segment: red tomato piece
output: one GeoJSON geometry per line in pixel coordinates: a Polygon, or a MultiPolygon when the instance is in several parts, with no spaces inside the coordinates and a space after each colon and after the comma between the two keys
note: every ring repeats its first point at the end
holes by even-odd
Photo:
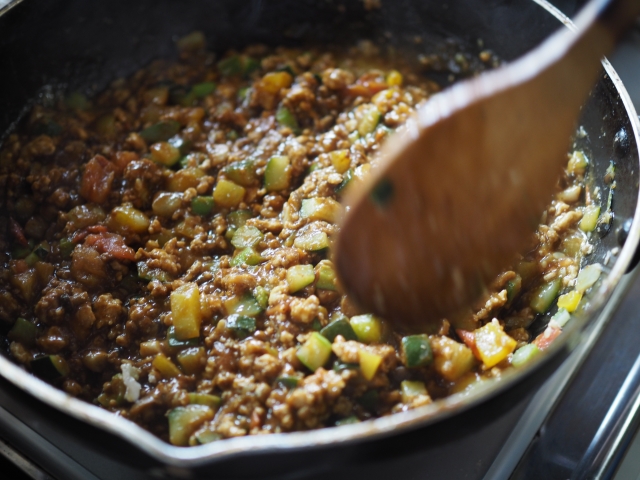
{"type": "Polygon", "coordinates": [[[106,202],[109,196],[115,175],[115,168],[111,162],[101,155],[95,155],[87,164],[81,181],[80,192],[81,196],[89,201],[97,204],[101,204],[106,202]]]}
{"type": "Polygon", "coordinates": [[[101,253],[105,253],[119,260],[135,260],[135,251],[130,247],[126,245],[122,236],[111,233],[102,233],[98,234],[88,234],[85,241],[85,245],[93,247],[101,253]]]}
{"type": "Polygon", "coordinates": [[[540,350],[544,350],[550,346],[551,344],[562,332],[561,328],[555,327],[547,327],[544,332],[537,336],[533,342],[540,350]]]}

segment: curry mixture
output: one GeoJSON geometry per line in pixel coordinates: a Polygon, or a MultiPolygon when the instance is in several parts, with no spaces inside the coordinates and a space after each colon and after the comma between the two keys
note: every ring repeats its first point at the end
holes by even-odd
{"type": "Polygon", "coordinates": [[[452,323],[443,318],[439,330],[406,336],[351,303],[336,278],[330,253],[344,192],[374,168],[381,143],[440,87],[410,63],[387,59],[366,41],[342,57],[334,52],[255,46],[217,58],[205,49],[203,35],[196,32],[178,41],[179,61],[157,61],[92,98],[77,92],[39,102],[6,138],[0,153],[0,327],[5,352],[28,371],[71,394],[123,416],[176,445],[196,445],[235,436],[306,430],[352,423],[425,405],[524,364],[554,341],[602,270],[598,264],[579,269],[590,251],[589,234],[608,214],[585,184],[588,158],[580,150],[571,154],[557,194],[541,221],[531,250],[512,269],[501,274],[467,318],[452,323]],[[528,328],[537,317],[557,309],[545,331],[533,339],[528,328]]]}

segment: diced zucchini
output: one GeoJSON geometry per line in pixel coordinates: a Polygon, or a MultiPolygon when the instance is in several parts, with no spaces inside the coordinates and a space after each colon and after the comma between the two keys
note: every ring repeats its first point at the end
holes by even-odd
{"type": "Polygon", "coordinates": [[[34,358],[30,363],[31,371],[37,376],[47,381],[53,381],[61,377],[68,375],[69,369],[68,365],[65,359],[59,355],[45,355],[34,358]]]}
{"type": "Polygon", "coordinates": [[[244,160],[231,163],[223,168],[222,170],[227,178],[237,184],[244,186],[250,186],[258,181],[258,177],[256,173],[256,163],[254,159],[249,158],[244,160]]]}
{"type": "Polygon", "coordinates": [[[522,286],[522,278],[520,275],[516,275],[516,277],[508,281],[506,285],[507,295],[507,299],[510,304],[516,296],[520,293],[522,286]]]}
{"type": "Polygon", "coordinates": [[[109,227],[113,230],[124,233],[129,232],[139,234],[147,233],[150,221],[146,214],[130,205],[122,205],[114,208],[111,212],[108,222],[109,227]]]}
{"type": "Polygon", "coordinates": [[[602,271],[602,265],[595,263],[597,264],[588,265],[581,269],[576,280],[576,284],[575,287],[576,291],[583,293],[590,288],[596,283],[600,276],[602,271]]]}
{"type": "Polygon", "coordinates": [[[152,362],[152,366],[165,378],[172,378],[176,377],[181,374],[180,369],[168,358],[162,353],[158,353],[152,362]]]}
{"type": "Polygon", "coordinates": [[[255,247],[264,237],[263,233],[260,230],[253,226],[244,225],[236,230],[231,240],[232,245],[237,248],[255,247]]]}
{"type": "Polygon", "coordinates": [[[362,349],[358,351],[359,361],[361,372],[366,380],[372,380],[376,373],[382,361],[382,356],[369,352],[362,349]]]}
{"type": "Polygon", "coordinates": [[[7,335],[10,340],[20,343],[25,346],[29,347],[34,345],[35,343],[37,333],[37,329],[36,325],[23,318],[19,317],[7,335]]]}
{"type": "Polygon", "coordinates": [[[571,291],[566,294],[562,295],[558,298],[557,304],[559,308],[564,308],[568,312],[572,312],[576,310],[583,295],[583,294],[576,290],[571,291]]]}
{"type": "Polygon", "coordinates": [[[198,98],[202,98],[214,92],[216,88],[216,84],[213,82],[203,82],[193,86],[190,91],[198,98]]]}
{"type": "Polygon", "coordinates": [[[33,267],[40,259],[39,258],[35,253],[32,252],[24,258],[24,260],[29,267],[33,267]]]}
{"type": "Polygon", "coordinates": [[[343,175],[343,179],[341,183],[337,186],[335,190],[336,194],[342,194],[345,189],[350,183],[353,180],[354,176],[354,172],[352,169],[348,169],[343,175]]]}
{"type": "Polygon", "coordinates": [[[227,230],[224,236],[230,241],[237,229],[245,225],[247,220],[252,217],[252,212],[249,210],[237,210],[232,212],[227,215],[227,230]]]}
{"type": "Polygon", "coordinates": [[[286,280],[289,286],[289,292],[294,293],[313,283],[315,279],[315,273],[312,265],[295,265],[286,270],[286,280]]]}
{"type": "Polygon", "coordinates": [[[582,231],[587,232],[593,231],[596,227],[598,219],[600,212],[600,206],[594,204],[588,206],[584,208],[583,212],[583,216],[579,223],[579,227],[582,231]]]}
{"type": "Polygon", "coordinates": [[[567,169],[569,173],[576,175],[583,175],[588,164],[588,160],[584,153],[576,150],[571,155],[568,164],[567,169]]]}
{"type": "Polygon", "coordinates": [[[335,291],[337,290],[336,282],[337,278],[332,262],[328,260],[323,260],[317,264],[315,268],[316,278],[316,288],[321,289],[335,291]]]}
{"type": "Polygon", "coordinates": [[[253,248],[248,247],[240,250],[236,250],[235,254],[231,260],[230,265],[234,267],[245,265],[255,266],[263,262],[264,260],[260,254],[253,248]]]}
{"type": "Polygon", "coordinates": [[[533,358],[540,353],[539,348],[534,344],[527,344],[515,351],[512,358],[511,364],[516,367],[519,367],[529,362],[533,358]]]}
{"type": "Polygon", "coordinates": [[[179,151],[181,157],[180,161],[187,159],[187,156],[190,152],[193,147],[193,142],[189,140],[184,139],[178,136],[175,136],[169,139],[169,143],[179,151]]]}
{"type": "Polygon", "coordinates": [[[199,337],[200,333],[201,316],[200,305],[200,296],[197,283],[186,283],[172,292],[170,297],[172,317],[175,330],[176,338],[180,340],[186,340],[199,337]]]}
{"type": "Polygon", "coordinates": [[[299,380],[297,377],[289,376],[283,376],[279,377],[275,380],[275,384],[281,385],[282,386],[288,389],[292,389],[297,387],[299,380]]]}
{"type": "Polygon", "coordinates": [[[153,213],[160,216],[170,217],[182,206],[182,195],[178,193],[166,192],[159,192],[154,198],[152,205],[153,213]]]}
{"type": "Polygon", "coordinates": [[[541,285],[534,293],[530,302],[530,307],[536,312],[542,314],[546,313],[548,311],[556,297],[557,297],[561,287],[561,279],[557,278],[541,285]]]}
{"type": "Polygon", "coordinates": [[[333,365],[333,370],[337,372],[339,372],[345,370],[355,370],[359,369],[359,364],[353,363],[347,363],[336,360],[333,365]]]}
{"type": "Polygon", "coordinates": [[[362,137],[374,131],[380,120],[381,116],[380,112],[376,106],[370,105],[363,113],[358,123],[357,130],[359,135],[362,137]]]}
{"type": "Polygon", "coordinates": [[[222,207],[229,208],[235,207],[244,200],[245,188],[231,181],[224,179],[218,180],[218,182],[214,190],[213,197],[216,204],[222,207]]]}
{"type": "Polygon", "coordinates": [[[233,331],[237,338],[243,339],[253,334],[256,330],[256,323],[255,319],[244,315],[233,314],[228,316],[225,320],[226,327],[232,331],[233,331]]]}
{"type": "Polygon", "coordinates": [[[249,293],[245,293],[244,295],[232,297],[224,302],[224,306],[228,315],[236,314],[254,317],[262,312],[263,308],[255,297],[249,293]]]}
{"type": "Polygon", "coordinates": [[[300,131],[299,125],[296,118],[290,110],[287,107],[281,106],[277,109],[275,117],[277,122],[281,125],[289,128],[297,135],[300,131]]]}
{"type": "Polygon", "coordinates": [[[560,328],[564,327],[571,317],[570,313],[564,308],[559,308],[557,312],[552,317],[549,323],[550,325],[552,322],[560,328]]]}
{"type": "Polygon", "coordinates": [[[268,161],[265,169],[264,178],[264,186],[267,191],[278,191],[287,189],[290,183],[291,171],[290,161],[288,156],[273,156],[268,161]]]}
{"type": "Polygon", "coordinates": [[[166,121],[160,122],[144,129],[140,133],[140,135],[146,142],[151,144],[168,140],[180,131],[180,124],[176,121],[170,120],[166,121]]]}
{"type": "Polygon", "coordinates": [[[330,247],[329,239],[326,233],[322,231],[310,231],[296,237],[293,245],[297,248],[308,251],[319,251],[330,247]]]}
{"type": "Polygon", "coordinates": [[[419,335],[414,335],[403,337],[401,341],[402,350],[402,359],[405,366],[410,368],[417,367],[421,367],[429,365],[433,362],[433,354],[428,335],[423,334],[419,335]]]}
{"type": "Polygon", "coordinates": [[[181,349],[198,346],[200,340],[199,337],[189,338],[191,339],[180,340],[176,337],[175,330],[175,326],[170,326],[167,331],[166,341],[169,347],[175,349],[181,349]]]}
{"type": "Polygon", "coordinates": [[[191,201],[191,208],[193,212],[197,215],[204,216],[210,215],[213,211],[215,204],[214,200],[212,196],[195,196],[191,201]]]}
{"type": "Polygon", "coordinates": [[[268,303],[270,292],[267,288],[261,286],[257,286],[253,292],[253,296],[261,309],[267,309],[268,303]]]}
{"type": "Polygon", "coordinates": [[[219,433],[209,429],[200,430],[195,433],[195,439],[198,444],[202,445],[214,442],[223,439],[223,436],[219,433]]]}
{"type": "Polygon", "coordinates": [[[173,281],[171,275],[163,270],[159,269],[149,269],[148,265],[144,262],[137,262],[137,274],[138,278],[148,281],[158,281],[164,283],[168,283],[173,281]]]}
{"type": "Polygon", "coordinates": [[[354,415],[352,415],[336,421],[335,424],[336,426],[340,426],[353,424],[360,423],[360,420],[354,415]]]}
{"type": "Polygon", "coordinates": [[[200,405],[204,405],[209,407],[215,410],[221,405],[221,399],[219,396],[210,394],[191,392],[193,393],[188,393],[189,404],[200,405]]]}
{"type": "Polygon", "coordinates": [[[206,355],[203,347],[191,347],[180,352],[176,357],[184,372],[189,375],[197,373],[203,370],[206,364],[206,355]]]}
{"type": "Polygon", "coordinates": [[[298,350],[296,354],[301,363],[309,369],[315,371],[327,363],[332,351],[331,343],[323,336],[317,332],[313,332],[302,346],[298,350]]]}
{"type": "Polygon", "coordinates": [[[196,188],[199,184],[201,178],[205,176],[205,172],[201,169],[196,167],[186,167],[171,174],[168,179],[166,189],[171,192],[183,192],[190,188],[196,188]]]}
{"type": "Polygon", "coordinates": [[[523,285],[526,285],[531,281],[538,275],[539,271],[539,266],[537,262],[521,261],[516,267],[517,274],[521,277],[523,285]]]}
{"type": "Polygon", "coordinates": [[[357,340],[358,338],[354,331],[349,322],[346,318],[340,318],[330,323],[320,330],[320,334],[326,338],[332,343],[336,337],[340,335],[347,340],[357,340]]]}
{"type": "Polygon", "coordinates": [[[476,347],[481,359],[487,368],[491,368],[505,359],[513,352],[517,345],[517,341],[506,334],[497,320],[494,320],[475,330],[475,341],[476,347]]]}
{"type": "Polygon", "coordinates": [[[169,429],[169,439],[171,444],[179,446],[187,446],[189,443],[189,437],[205,422],[213,419],[214,413],[210,407],[203,405],[188,405],[184,407],[177,407],[170,411],[168,415],[169,429]]]}
{"type": "Polygon", "coordinates": [[[337,150],[333,151],[329,154],[331,162],[335,170],[339,173],[343,174],[349,169],[350,165],[350,159],[349,150],[344,149],[342,150],[337,150]]]}
{"type": "Polygon", "coordinates": [[[382,321],[370,313],[362,315],[355,316],[350,319],[350,323],[359,341],[369,344],[370,343],[379,343],[382,338],[382,321]]]}
{"type": "Polygon", "coordinates": [[[150,154],[152,160],[165,166],[170,167],[177,163],[182,156],[178,148],[166,141],[154,143],[150,148],[150,154]]]}
{"type": "Polygon", "coordinates": [[[415,381],[405,380],[401,382],[401,392],[402,402],[406,404],[411,402],[415,397],[429,395],[425,385],[423,381],[415,381]]]}
{"type": "MultiPolygon", "coordinates": [[[[75,245],[70,239],[65,237],[60,239],[58,246],[59,251],[62,258],[67,259],[70,257],[75,247],[75,245]]],[[[12,256],[13,258],[13,253],[12,256]]]]}
{"type": "Polygon", "coordinates": [[[336,223],[340,217],[341,207],[338,202],[330,198],[325,198],[315,197],[317,198],[303,199],[302,202],[300,212],[300,217],[312,220],[320,220],[332,223],[336,223]]]}

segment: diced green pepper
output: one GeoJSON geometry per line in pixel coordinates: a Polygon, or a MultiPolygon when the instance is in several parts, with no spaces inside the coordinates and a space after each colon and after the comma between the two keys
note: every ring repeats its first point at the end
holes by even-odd
{"type": "Polygon", "coordinates": [[[359,340],[364,343],[377,343],[381,341],[382,337],[382,323],[378,318],[370,314],[365,314],[352,317],[350,320],[350,324],[352,327],[359,340]]]}
{"type": "Polygon", "coordinates": [[[230,261],[230,266],[235,267],[245,265],[254,266],[259,264],[263,262],[264,258],[254,249],[248,246],[247,248],[236,250],[236,253],[230,261]]]}
{"type": "Polygon", "coordinates": [[[317,332],[313,332],[302,346],[298,350],[296,354],[301,363],[311,370],[314,371],[323,366],[329,359],[332,350],[331,343],[323,336],[317,332]]]}
{"type": "Polygon", "coordinates": [[[348,320],[345,318],[341,318],[330,323],[320,330],[320,334],[326,338],[332,343],[336,337],[340,335],[347,340],[358,340],[357,336],[348,320]]]}
{"type": "Polygon", "coordinates": [[[37,330],[36,325],[23,318],[19,317],[14,324],[7,336],[10,340],[18,342],[25,346],[30,347],[35,345],[37,330]]]}
{"type": "Polygon", "coordinates": [[[207,406],[215,410],[219,407],[221,403],[221,399],[219,396],[210,394],[192,392],[187,394],[190,404],[203,405],[207,406]]]}
{"type": "Polygon", "coordinates": [[[176,121],[170,120],[168,121],[163,121],[148,127],[144,129],[140,132],[140,136],[148,143],[154,143],[168,140],[179,132],[180,128],[180,124],[176,121]]]}
{"type": "Polygon", "coordinates": [[[61,377],[66,376],[69,372],[69,368],[65,359],[58,355],[45,355],[34,358],[30,363],[31,371],[37,376],[48,381],[53,381],[61,377]]]}
{"type": "Polygon", "coordinates": [[[256,330],[256,323],[255,319],[244,315],[233,314],[227,317],[225,321],[226,327],[234,332],[234,333],[238,338],[243,339],[254,333],[256,330]]]}
{"type": "Polygon", "coordinates": [[[254,159],[249,158],[247,159],[235,162],[229,164],[222,169],[226,177],[235,183],[244,186],[250,186],[256,183],[259,179],[256,173],[256,163],[254,159]]]}
{"type": "Polygon", "coordinates": [[[523,365],[527,363],[533,358],[540,353],[539,348],[534,344],[527,344],[520,348],[515,351],[512,358],[511,363],[513,366],[518,367],[523,365]]]}
{"type": "Polygon", "coordinates": [[[296,118],[290,110],[287,107],[281,106],[277,109],[275,117],[277,122],[281,125],[290,128],[297,135],[300,131],[299,125],[296,118]]]}
{"type": "Polygon", "coordinates": [[[195,196],[191,201],[191,208],[194,213],[201,216],[206,216],[211,214],[214,208],[215,204],[213,197],[209,196],[195,196]]]}
{"type": "Polygon", "coordinates": [[[316,288],[321,289],[335,291],[337,290],[336,282],[337,278],[333,265],[330,261],[326,260],[321,260],[315,268],[316,275],[317,279],[316,282],[316,288]]]}
{"type": "Polygon", "coordinates": [[[224,305],[228,315],[237,314],[253,317],[258,316],[263,310],[263,308],[252,294],[247,293],[243,295],[234,297],[224,302],[224,305]]]}
{"type": "Polygon", "coordinates": [[[319,332],[323,327],[321,322],[318,317],[314,318],[311,324],[311,329],[319,332]]]}
{"type": "Polygon", "coordinates": [[[289,156],[273,156],[268,161],[265,169],[264,180],[264,186],[267,191],[277,191],[287,189],[290,183],[291,171],[289,156]]]}
{"type": "Polygon", "coordinates": [[[531,299],[530,306],[535,312],[542,314],[547,312],[558,295],[562,284],[561,279],[557,278],[549,282],[542,284],[534,293],[531,299]]]}
{"type": "Polygon", "coordinates": [[[236,230],[231,240],[232,245],[237,248],[242,248],[253,247],[257,246],[264,237],[263,233],[260,230],[253,226],[244,225],[236,230]]]}
{"type": "Polygon", "coordinates": [[[170,326],[167,331],[166,340],[169,347],[177,349],[181,349],[198,346],[200,341],[199,337],[184,340],[180,340],[176,337],[175,330],[175,326],[170,326]]]}
{"type": "Polygon", "coordinates": [[[184,407],[177,407],[170,411],[168,415],[169,429],[169,439],[171,444],[179,446],[187,446],[189,443],[189,437],[205,422],[212,419],[214,415],[213,411],[210,407],[203,405],[188,405],[184,407]]]}
{"type": "Polygon", "coordinates": [[[315,278],[315,273],[312,265],[296,265],[289,268],[286,273],[286,279],[289,286],[289,292],[294,293],[304,288],[314,282],[315,278]]]}
{"type": "Polygon", "coordinates": [[[195,85],[191,88],[191,92],[198,98],[202,98],[212,93],[216,88],[216,84],[213,82],[204,82],[195,85]]]}
{"type": "Polygon", "coordinates": [[[402,346],[402,357],[404,365],[410,368],[417,367],[421,367],[429,365],[433,362],[433,354],[428,336],[424,334],[419,335],[414,335],[403,337],[401,342],[402,346]]]}
{"type": "Polygon", "coordinates": [[[278,377],[275,381],[275,384],[280,385],[288,389],[292,389],[297,387],[299,380],[297,377],[289,376],[280,376],[282,377],[278,377]]]}

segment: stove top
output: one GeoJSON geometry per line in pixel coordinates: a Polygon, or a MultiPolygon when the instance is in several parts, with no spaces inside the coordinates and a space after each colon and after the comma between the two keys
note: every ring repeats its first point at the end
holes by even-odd
{"type": "MultiPolygon", "coordinates": [[[[454,442],[444,442],[436,448],[420,449],[420,439],[430,431],[423,429],[390,439],[371,442],[343,453],[309,471],[293,459],[286,475],[266,474],[257,464],[255,471],[233,472],[233,466],[215,466],[206,471],[191,471],[163,465],[112,436],[101,442],[105,449],[95,447],[90,440],[93,431],[80,422],[65,416],[32,398],[0,378],[0,477],[14,479],[61,480],[207,478],[284,478],[291,479],[394,478],[402,474],[402,479],[549,479],[624,478],[637,477],[640,459],[640,439],[636,437],[640,421],[640,331],[640,276],[637,269],[624,277],[605,311],[586,334],[585,339],[543,387],[514,402],[493,421],[483,423],[470,434],[454,442]]],[[[625,84],[636,107],[640,111],[640,27],[625,40],[610,60],[625,84]]],[[[583,1],[557,1],[562,10],[573,13],[583,1]]]]}

